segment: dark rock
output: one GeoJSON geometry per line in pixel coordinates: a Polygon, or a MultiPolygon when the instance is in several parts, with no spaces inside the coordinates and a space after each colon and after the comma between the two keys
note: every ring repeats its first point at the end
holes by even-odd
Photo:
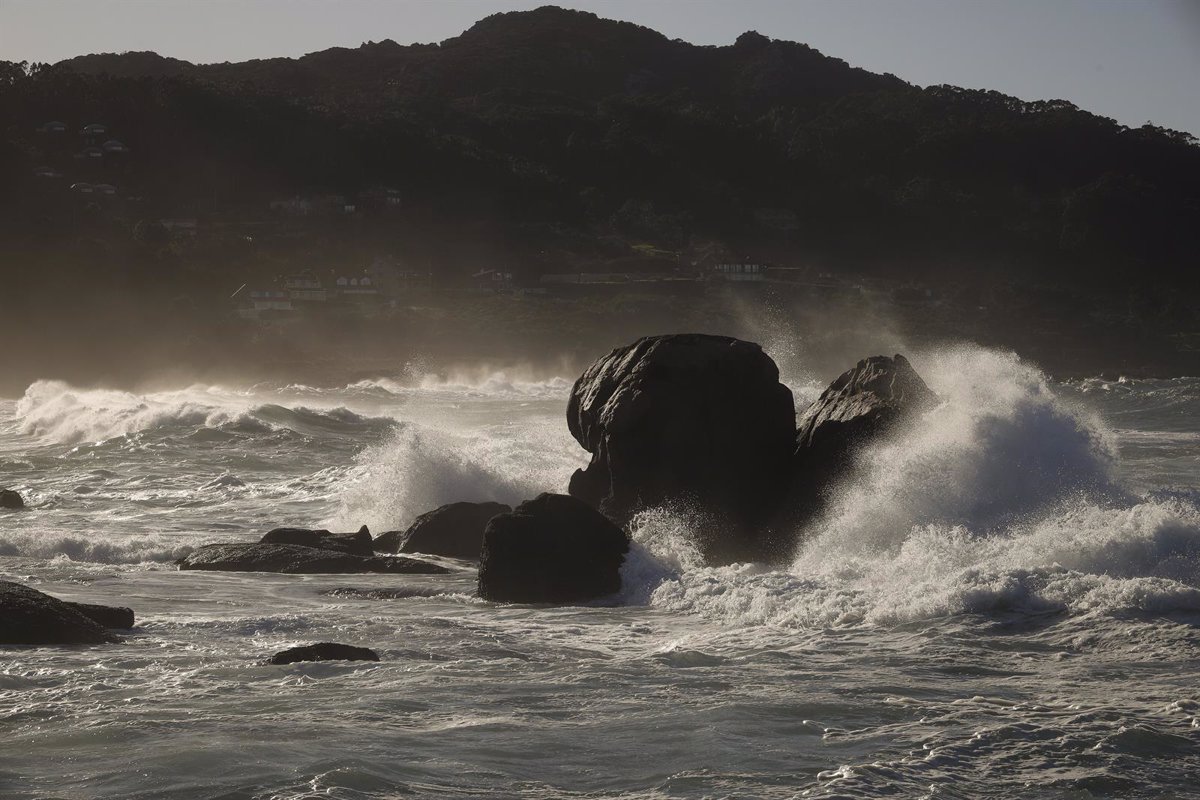
{"type": "Polygon", "coordinates": [[[836,379],[800,416],[797,424],[796,449],[814,451],[843,450],[884,432],[911,413],[930,407],[936,400],[936,395],[929,389],[904,356],[898,354],[893,357],[877,356],[864,359],[836,379]]]}
{"type": "Polygon", "coordinates": [[[484,529],[491,517],[512,511],[510,506],[494,502],[475,503],[471,502],[458,502],[445,505],[421,515],[404,532],[388,532],[375,540],[375,550],[383,552],[416,552],[477,561],[480,556],[484,529]]]}
{"type": "Polygon", "coordinates": [[[479,575],[479,595],[485,599],[504,602],[533,603],[572,603],[586,601],[612,594],[621,589],[620,569],[629,546],[628,535],[609,520],[581,500],[565,495],[543,494],[508,513],[493,517],[485,528],[479,575]]]}
{"type": "Polygon", "coordinates": [[[135,624],[134,612],[130,608],[71,602],[67,601],[67,604],[104,628],[113,628],[126,629],[133,628],[135,624]]]}
{"type": "Polygon", "coordinates": [[[182,570],[245,571],[296,574],[395,573],[418,574],[443,574],[451,571],[444,567],[415,559],[396,557],[365,557],[302,545],[220,543],[201,546],[177,563],[182,570]]]}
{"type": "Polygon", "coordinates": [[[357,532],[336,534],[326,530],[314,530],[299,528],[277,528],[264,535],[260,541],[261,544],[280,544],[304,546],[366,557],[371,557],[374,553],[371,536],[367,526],[362,526],[357,532]]]}
{"type": "Polygon", "coordinates": [[[300,662],[334,660],[367,661],[379,661],[379,655],[369,648],[357,647],[338,643],[324,642],[311,645],[290,648],[273,655],[266,663],[272,665],[282,665],[300,662]]]}
{"type": "Polygon", "coordinates": [[[855,451],[884,435],[915,414],[932,406],[937,398],[902,355],[891,357],[877,356],[864,359],[839,377],[799,416],[794,459],[794,484],[790,506],[793,512],[793,521],[810,518],[820,510],[830,489],[852,468],[855,451]]]}
{"type": "Polygon", "coordinates": [[[4,489],[0,491],[0,509],[18,510],[26,508],[25,502],[20,494],[14,490],[4,489]]]}
{"type": "Polygon", "coordinates": [[[732,338],[693,334],[648,337],[616,350],[592,364],[573,386],[567,412],[569,429],[578,442],[593,455],[590,465],[572,476],[569,491],[623,525],[638,509],[681,503],[712,518],[723,539],[708,541],[709,554],[723,560],[750,552],[759,526],[769,518],[786,492],[794,443],[795,413],[791,391],[780,382],[777,366],[758,345],[732,338]]]}
{"type": "Polygon", "coordinates": [[[0,645],[89,644],[120,642],[120,638],[108,631],[74,605],[20,584],[0,580],[0,645]]]}

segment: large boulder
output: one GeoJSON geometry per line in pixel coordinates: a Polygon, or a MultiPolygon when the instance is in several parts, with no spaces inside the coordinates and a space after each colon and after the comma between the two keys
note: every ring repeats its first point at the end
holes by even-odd
{"type": "Polygon", "coordinates": [[[495,502],[457,502],[442,506],[419,516],[406,530],[401,532],[393,531],[385,533],[375,540],[374,549],[380,552],[405,553],[422,553],[477,561],[480,556],[484,530],[489,520],[497,515],[510,512],[511,506],[495,502]]]}
{"type": "Polygon", "coordinates": [[[366,526],[362,526],[356,533],[332,533],[326,529],[315,530],[299,528],[277,528],[264,535],[260,541],[261,544],[283,544],[303,546],[367,557],[371,557],[374,553],[370,532],[366,526]]]}
{"type": "Polygon", "coordinates": [[[526,603],[578,603],[617,593],[621,586],[620,569],[630,545],[626,533],[586,503],[567,495],[543,494],[520,505],[510,513],[495,516],[487,524],[484,534],[478,582],[479,596],[492,601],[526,603]]]}
{"type": "Polygon", "coordinates": [[[792,392],[780,382],[777,366],[759,345],[727,337],[693,334],[647,337],[613,351],[592,364],[574,384],[567,409],[569,431],[592,456],[590,465],[572,475],[569,491],[623,525],[640,509],[680,503],[711,518],[724,539],[708,541],[710,553],[724,559],[748,553],[758,527],[771,515],[786,490],[795,430],[795,413],[792,392]]]}
{"type": "Polygon", "coordinates": [[[19,510],[26,508],[23,498],[17,491],[8,489],[0,489],[0,509],[19,510]]]}
{"type": "Polygon", "coordinates": [[[219,543],[200,546],[178,562],[180,570],[194,570],[283,573],[292,574],[400,573],[407,574],[443,574],[449,572],[447,568],[427,562],[401,557],[364,557],[320,548],[287,544],[263,544],[219,543]]]}
{"type": "Polygon", "coordinates": [[[0,581],[0,645],[93,644],[120,642],[120,638],[105,629],[105,625],[100,623],[84,612],[84,608],[105,608],[72,604],[23,585],[7,581],[0,581]]]}
{"type": "Polygon", "coordinates": [[[277,653],[267,660],[266,664],[275,665],[283,665],[300,662],[332,660],[361,660],[379,662],[379,655],[369,648],[359,647],[338,643],[324,642],[311,645],[294,647],[277,653]]]}
{"type": "Polygon", "coordinates": [[[936,403],[936,397],[902,354],[893,357],[873,356],[862,360],[831,383],[814,403],[802,412],[798,420],[793,470],[794,482],[790,505],[793,520],[801,521],[819,512],[832,488],[853,468],[854,453],[936,403]]]}

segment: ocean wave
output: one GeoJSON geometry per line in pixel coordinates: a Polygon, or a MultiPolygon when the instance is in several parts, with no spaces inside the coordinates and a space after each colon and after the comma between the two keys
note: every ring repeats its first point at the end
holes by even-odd
{"type": "Polygon", "coordinates": [[[63,559],[78,562],[119,565],[131,565],[172,562],[186,556],[203,540],[208,541],[212,536],[187,536],[155,534],[73,533],[52,533],[42,530],[18,531],[0,531],[0,556],[31,558],[47,560],[63,559]]]}
{"type": "Polygon", "coordinates": [[[365,449],[359,456],[355,473],[341,497],[341,507],[327,524],[347,528],[366,523],[373,530],[387,530],[405,527],[418,515],[447,503],[459,501],[496,501],[514,505],[545,491],[564,491],[571,472],[587,461],[570,435],[556,427],[530,427],[519,431],[459,430],[401,423],[388,441],[365,449]]]}
{"type": "Polygon", "coordinates": [[[860,453],[856,477],[837,489],[829,512],[805,530],[791,565],[782,571],[755,565],[697,569],[690,547],[692,524],[663,513],[643,517],[635,532],[637,543],[626,567],[627,595],[671,610],[692,612],[734,623],[805,627],[896,623],[955,614],[1002,612],[1200,612],[1200,508],[1192,491],[1161,492],[1137,499],[1115,482],[1115,439],[1092,413],[1057,396],[1040,373],[1013,356],[969,347],[927,355],[917,367],[944,402],[890,439],[860,453]]]}
{"type": "Polygon", "coordinates": [[[341,406],[323,409],[264,402],[257,396],[218,387],[196,386],[178,390],[141,394],[105,389],[79,389],[59,381],[37,381],[29,387],[16,405],[15,422],[20,433],[46,441],[63,444],[97,442],[149,432],[184,432],[217,431],[247,435],[283,431],[315,436],[346,433],[348,429],[379,428],[393,424],[390,418],[364,416],[341,406]]]}

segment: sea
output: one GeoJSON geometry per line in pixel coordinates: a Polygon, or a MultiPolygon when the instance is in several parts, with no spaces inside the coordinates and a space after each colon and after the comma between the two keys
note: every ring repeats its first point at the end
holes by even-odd
{"type": "MultiPolygon", "coordinates": [[[[486,367],[427,373],[414,369],[339,386],[282,383],[160,386],[133,392],[41,380],[0,403],[0,483],[23,493],[30,509],[0,513],[0,575],[65,599],[131,606],[138,622],[121,645],[0,649],[0,798],[104,798],[726,798],[1200,798],[1200,378],[1053,380],[1015,354],[963,344],[907,353],[941,402],[859,456],[855,475],[837,488],[827,514],[796,533],[795,551],[781,564],[705,565],[694,550],[688,513],[649,510],[636,519],[619,595],[578,607],[509,605],[478,600],[474,564],[444,559],[450,575],[285,575],[178,571],[174,563],[198,544],[253,540],[279,525],[392,531],[446,501],[514,502],[560,490],[588,457],[567,432],[565,408],[574,376],[486,367]],[[267,666],[262,661],[284,647],[330,640],[374,648],[382,660],[267,666]]],[[[784,371],[801,409],[834,376],[806,374],[801,363],[784,371]]]]}

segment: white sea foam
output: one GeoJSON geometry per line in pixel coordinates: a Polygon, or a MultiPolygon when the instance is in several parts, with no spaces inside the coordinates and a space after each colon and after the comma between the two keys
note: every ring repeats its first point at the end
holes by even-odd
{"type": "Polygon", "coordinates": [[[276,393],[255,394],[223,387],[195,385],[184,389],[142,394],[106,389],[80,389],[58,381],[36,381],[16,404],[15,421],[21,433],[44,441],[67,444],[102,441],[143,432],[176,429],[228,428],[251,433],[279,429],[288,429],[303,433],[327,431],[346,425],[370,424],[373,419],[338,405],[325,408],[311,408],[287,401],[276,393]]]}
{"type": "Polygon", "coordinates": [[[587,463],[582,452],[566,432],[554,427],[475,431],[405,423],[386,443],[366,449],[359,457],[356,477],[342,495],[342,505],[330,523],[348,528],[362,523],[380,531],[406,526],[416,516],[444,504],[457,501],[496,501],[514,505],[545,491],[564,491],[572,470],[587,463]]]}
{"type": "MultiPolygon", "coordinates": [[[[1055,396],[1040,373],[1011,356],[968,347],[917,358],[917,367],[943,402],[897,435],[859,454],[858,477],[840,488],[827,515],[806,529],[794,561],[786,571],[769,571],[750,565],[725,568],[667,569],[669,577],[650,593],[653,604],[739,622],[807,627],[867,623],[885,624],[952,614],[1007,610],[1200,611],[1200,509],[1185,496],[1151,497],[1138,502],[1115,484],[1113,438],[1096,418],[1055,396]]],[[[678,542],[689,539],[687,520],[660,520],[639,534],[642,552],[670,565],[679,559],[678,542]]],[[[639,576],[654,572],[639,565],[639,576]]]]}

